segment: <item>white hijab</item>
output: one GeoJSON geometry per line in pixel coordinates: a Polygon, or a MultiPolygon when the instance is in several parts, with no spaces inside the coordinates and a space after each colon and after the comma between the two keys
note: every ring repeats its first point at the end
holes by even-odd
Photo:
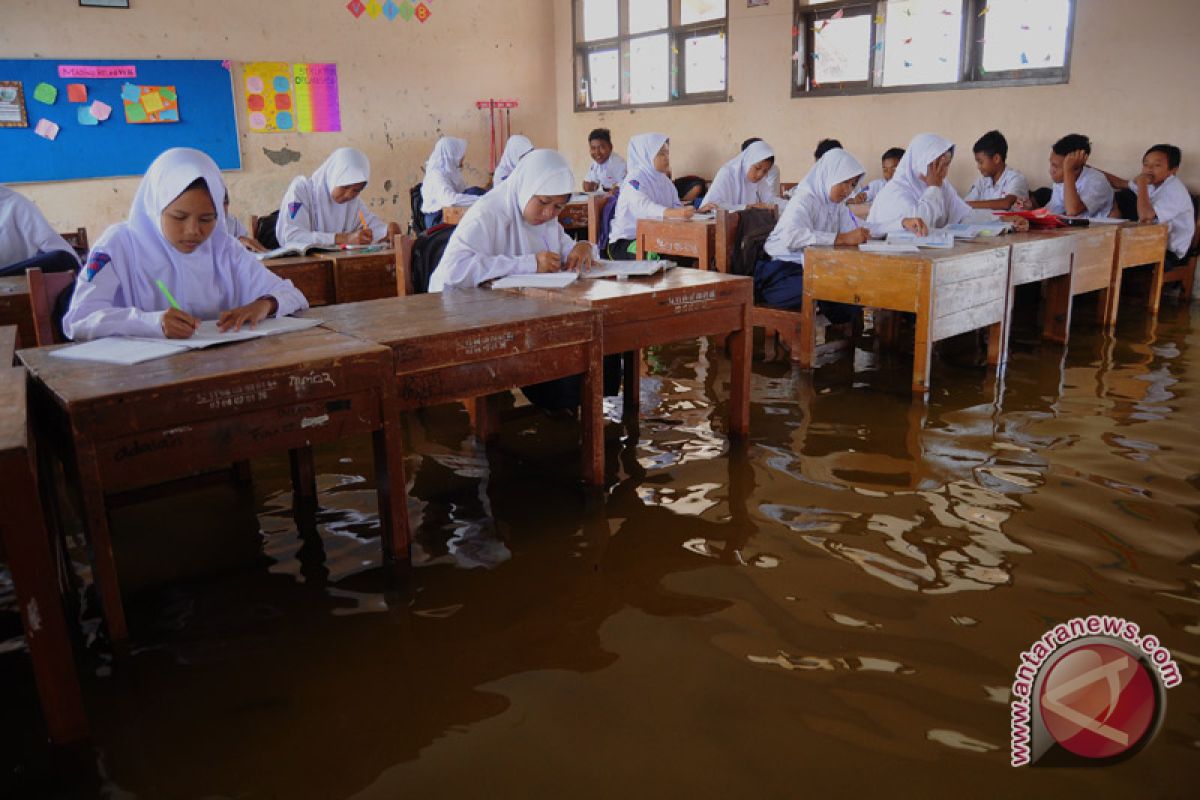
{"type": "Polygon", "coordinates": [[[494,185],[497,185],[510,176],[520,160],[535,148],[530,139],[523,135],[518,134],[509,137],[499,163],[496,167],[493,175],[494,185]]]}
{"type": "Polygon", "coordinates": [[[312,210],[315,231],[336,232],[357,230],[361,224],[358,217],[359,203],[337,203],[332,197],[333,189],[368,182],[370,175],[369,159],[361,151],[347,146],[334,151],[310,177],[306,179],[309,200],[312,210]]]}
{"type": "Polygon", "coordinates": [[[533,254],[547,250],[557,252],[561,226],[556,217],[539,226],[530,225],[523,217],[523,210],[533,197],[539,195],[569,195],[573,191],[574,177],[566,159],[556,151],[538,148],[522,158],[508,180],[488,193],[470,208],[457,228],[447,249],[447,256],[457,240],[473,251],[492,255],[515,256],[533,254]]]}
{"type": "Polygon", "coordinates": [[[761,161],[774,157],[774,150],[765,142],[760,140],[753,143],[721,167],[701,205],[713,202],[732,206],[749,204],[757,202],[770,195],[762,181],[752,183],[746,176],[751,167],[761,161]]]}
{"type": "MultiPolygon", "coordinates": [[[[954,149],[954,143],[936,134],[924,133],[914,137],[896,168],[894,176],[880,191],[872,204],[867,222],[872,234],[877,236],[898,228],[898,223],[905,218],[912,216],[922,196],[929,187],[923,177],[928,171],[931,164],[944,154],[954,149]]],[[[957,200],[957,194],[947,179],[942,186],[942,193],[951,192],[957,200]]],[[[947,209],[954,204],[947,202],[947,209]]]]}
{"type": "Polygon", "coordinates": [[[467,151],[467,141],[461,138],[453,137],[441,137],[436,143],[432,152],[425,165],[426,173],[435,172],[440,173],[453,188],[455,192],[461,192],[467,187],[462,177],[460,165],[467,151]]]}
{"type": "Polygon", "coordinates": [[[653,162],[658,152],[669,139],[666,135],[655,133],[645,133],[633,136],[630,140],[628,151],[628,168],[625,183],[637,180],[640,189],[657,202],[662,203],[658,196],[668,193],[678,198],[674,185],[668,177],[655,168],[653,162]]]}
{"type": "Polygon", "coordinates": [[[807,196],[816,201],[829,205],[835,205],[830,197],[833,186],[855,177],[865,175],[865,169],[856,158],[841,148],[836,148],[826,152],[810,170],[803,180],[796,188],[793,196],[807,196]]]}

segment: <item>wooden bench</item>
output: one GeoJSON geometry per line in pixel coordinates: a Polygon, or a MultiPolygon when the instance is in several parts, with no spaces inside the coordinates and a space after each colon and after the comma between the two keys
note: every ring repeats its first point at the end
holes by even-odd
{"type": "Polygon", "coordinates": [[[821,300],[915,313],[916,319],[912,391],[923,396],[928,392],[931,351],[933,343],[972,330],[989,329],[988,364],[999,366],[1006,339],[1009,247],[1005,245],[984,246],[959,244],[949,249],[927,249],[917,253],[882,254],[861,251],[856,247],[813,246],[805,250],[805,271],[798,348],[800,366],[810,368],[814,365],[815,339],[814,321],[816,301],[821,300]]]}
{"type": "MultiPolygon", "coordinates": [[[[0,469],[0,555],[8,562],[38,691],[49,734],[54,743],[63,744],[85,739],[89,734],[59,582],[62,571],[44,520],[29,447],[26,399],[26,375],[24,369],[9,367],[12,354],[0,349],[0,469]]],[[[12,328],[0,329],[1,334],[12,328]]]]}
{"type": "Polygon", "coordinates": [[[636,422],[638,411],[640,372],[640,351],[647,346],[710,335],[729,336],[728,344],[731,354],[728,430],[733,435],[747,435],[749,427],[749,398],[752,330],[749,317],[753,302],[753,284],[750,278],[676,267],[651,278],[607,279],[581,279],[563,289],[530,289],[508,290],[514,293],[563,300],[600,311],[603,324],[603,352],[607,354],[626,353],[625,370],[624,412],[627,421],[636,422]]]}
{"type": "Polygon", "coordinates": [[[262,262],[264,266],[279,277],[290,280],[306,297],[310,306],[316,307],[337,303],[332,261],[319,255],[306,255],[271,259],[262,262]]]}
{"type": "Polygon", "coordinates": [[[676,219],[653,220],[649,219],[638,219],[636,230],[636,257],[644,260],[646,252],[654,252],[666,258],[677,256],[696,259],[701,269],[712,269],[724,273],[728,272],[732,253],[733,239],[737,228],[738,214],[717,210],[715,220],[695,221],[676,219]]]}
{"type": "MultiPolygon", "coordinates": [[[[477,398],[570,375],[585,375],[581,409],[583,478],[592,485],[603,484],[603,427],[601,338],[599,314],[574,305],[480,289],[456,289],[440,292],[333,306],[303,313],[322,319],[329,328],[365,341],[380,343],[392,350],[392,376],[401,410],[477,398]]],[[[485,433],[489,427],[485,401],[476,404],[476,426],[485,433]]]]}
{"type": "MultiPolygon", "coordinates": [[[[28,345],[36,341],[33,317],[28,290],[27,278],[23,275],[0,277],[0,326],[16,326],[20,333],[20,340],[28,345]]],[[[2,366],[8,366],[7,362],[2,366]]]]}
{"type": "Polygon", "coordinates": [[[343,304],[397,296],[396,272],[399,255],[396,250],[388,249],[367,253],[327,253],[323,256],[333,262],[333,278],[336,303],[343,304]]]}
{"type": "Polygon", "coordinates": [[[293,451],[294,496],[298,507],[316,505],[310,446],[365,433],[373,434],[384,561],[408,566],[408,526],[391,354],[384,348],[319,328],[211,349],[198,350],[128,367],[55,359],[51,348],[25,349],[17,354],[30,373],[39,440],[59,454],[69,453],[65,466],[82,493],[82,517],[92,545],[95,576],[111,638],[121,644],[128,635],[107,515],[106,494],[195,475],[242,460],[285,449],[293,451]]]}

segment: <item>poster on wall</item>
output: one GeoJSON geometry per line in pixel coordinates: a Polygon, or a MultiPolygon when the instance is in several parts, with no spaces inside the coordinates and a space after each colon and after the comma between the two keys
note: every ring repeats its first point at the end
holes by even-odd
{"type": "Polygon", "coordinates": [[[305,63],[293,65],[296,113],[298,129],[302,132],[336,132],[341,131],[337,68],[336,64],[305,63]]]}
{"type": "Polygon", "coordinates": [[[245,64],[243,71],[247,117],[250,131],[260,133],[290,132],[295,130],[295,124],[291,72],[288,62],[253,62],[245,64]]]}
{"type": "Polygon", "coordinates": [[[26,114],[23,86],[22,81],[0,81],[0,127],[28,127],[28,120],[26,114]]]}

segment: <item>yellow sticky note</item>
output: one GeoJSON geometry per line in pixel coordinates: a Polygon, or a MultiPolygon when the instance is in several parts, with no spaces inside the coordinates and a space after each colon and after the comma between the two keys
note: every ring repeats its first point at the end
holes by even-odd
{"type": "Polygon", "coordinates": [[[141,96],[141,103],[148,113],[153,114],[163,109],[165,105],[161,97],[158,92],[149,92],[141,96]]]}

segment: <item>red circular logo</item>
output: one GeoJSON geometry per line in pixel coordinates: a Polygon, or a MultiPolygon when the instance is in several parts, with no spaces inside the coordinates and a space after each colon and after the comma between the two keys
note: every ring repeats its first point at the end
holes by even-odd
{"type": "Polygon", "coordinates": [[[1061,746],[1079,756],[1095,759],[1117,756],[1139,745],[1155,718],[1157,702],[1154,680],[1143,663],[1122,648],[1103,644],[1087,643],[1071,648],[1052,665],[1041,686],[1039,697],[1042,720],[1047,730],[1061,746]]]}

